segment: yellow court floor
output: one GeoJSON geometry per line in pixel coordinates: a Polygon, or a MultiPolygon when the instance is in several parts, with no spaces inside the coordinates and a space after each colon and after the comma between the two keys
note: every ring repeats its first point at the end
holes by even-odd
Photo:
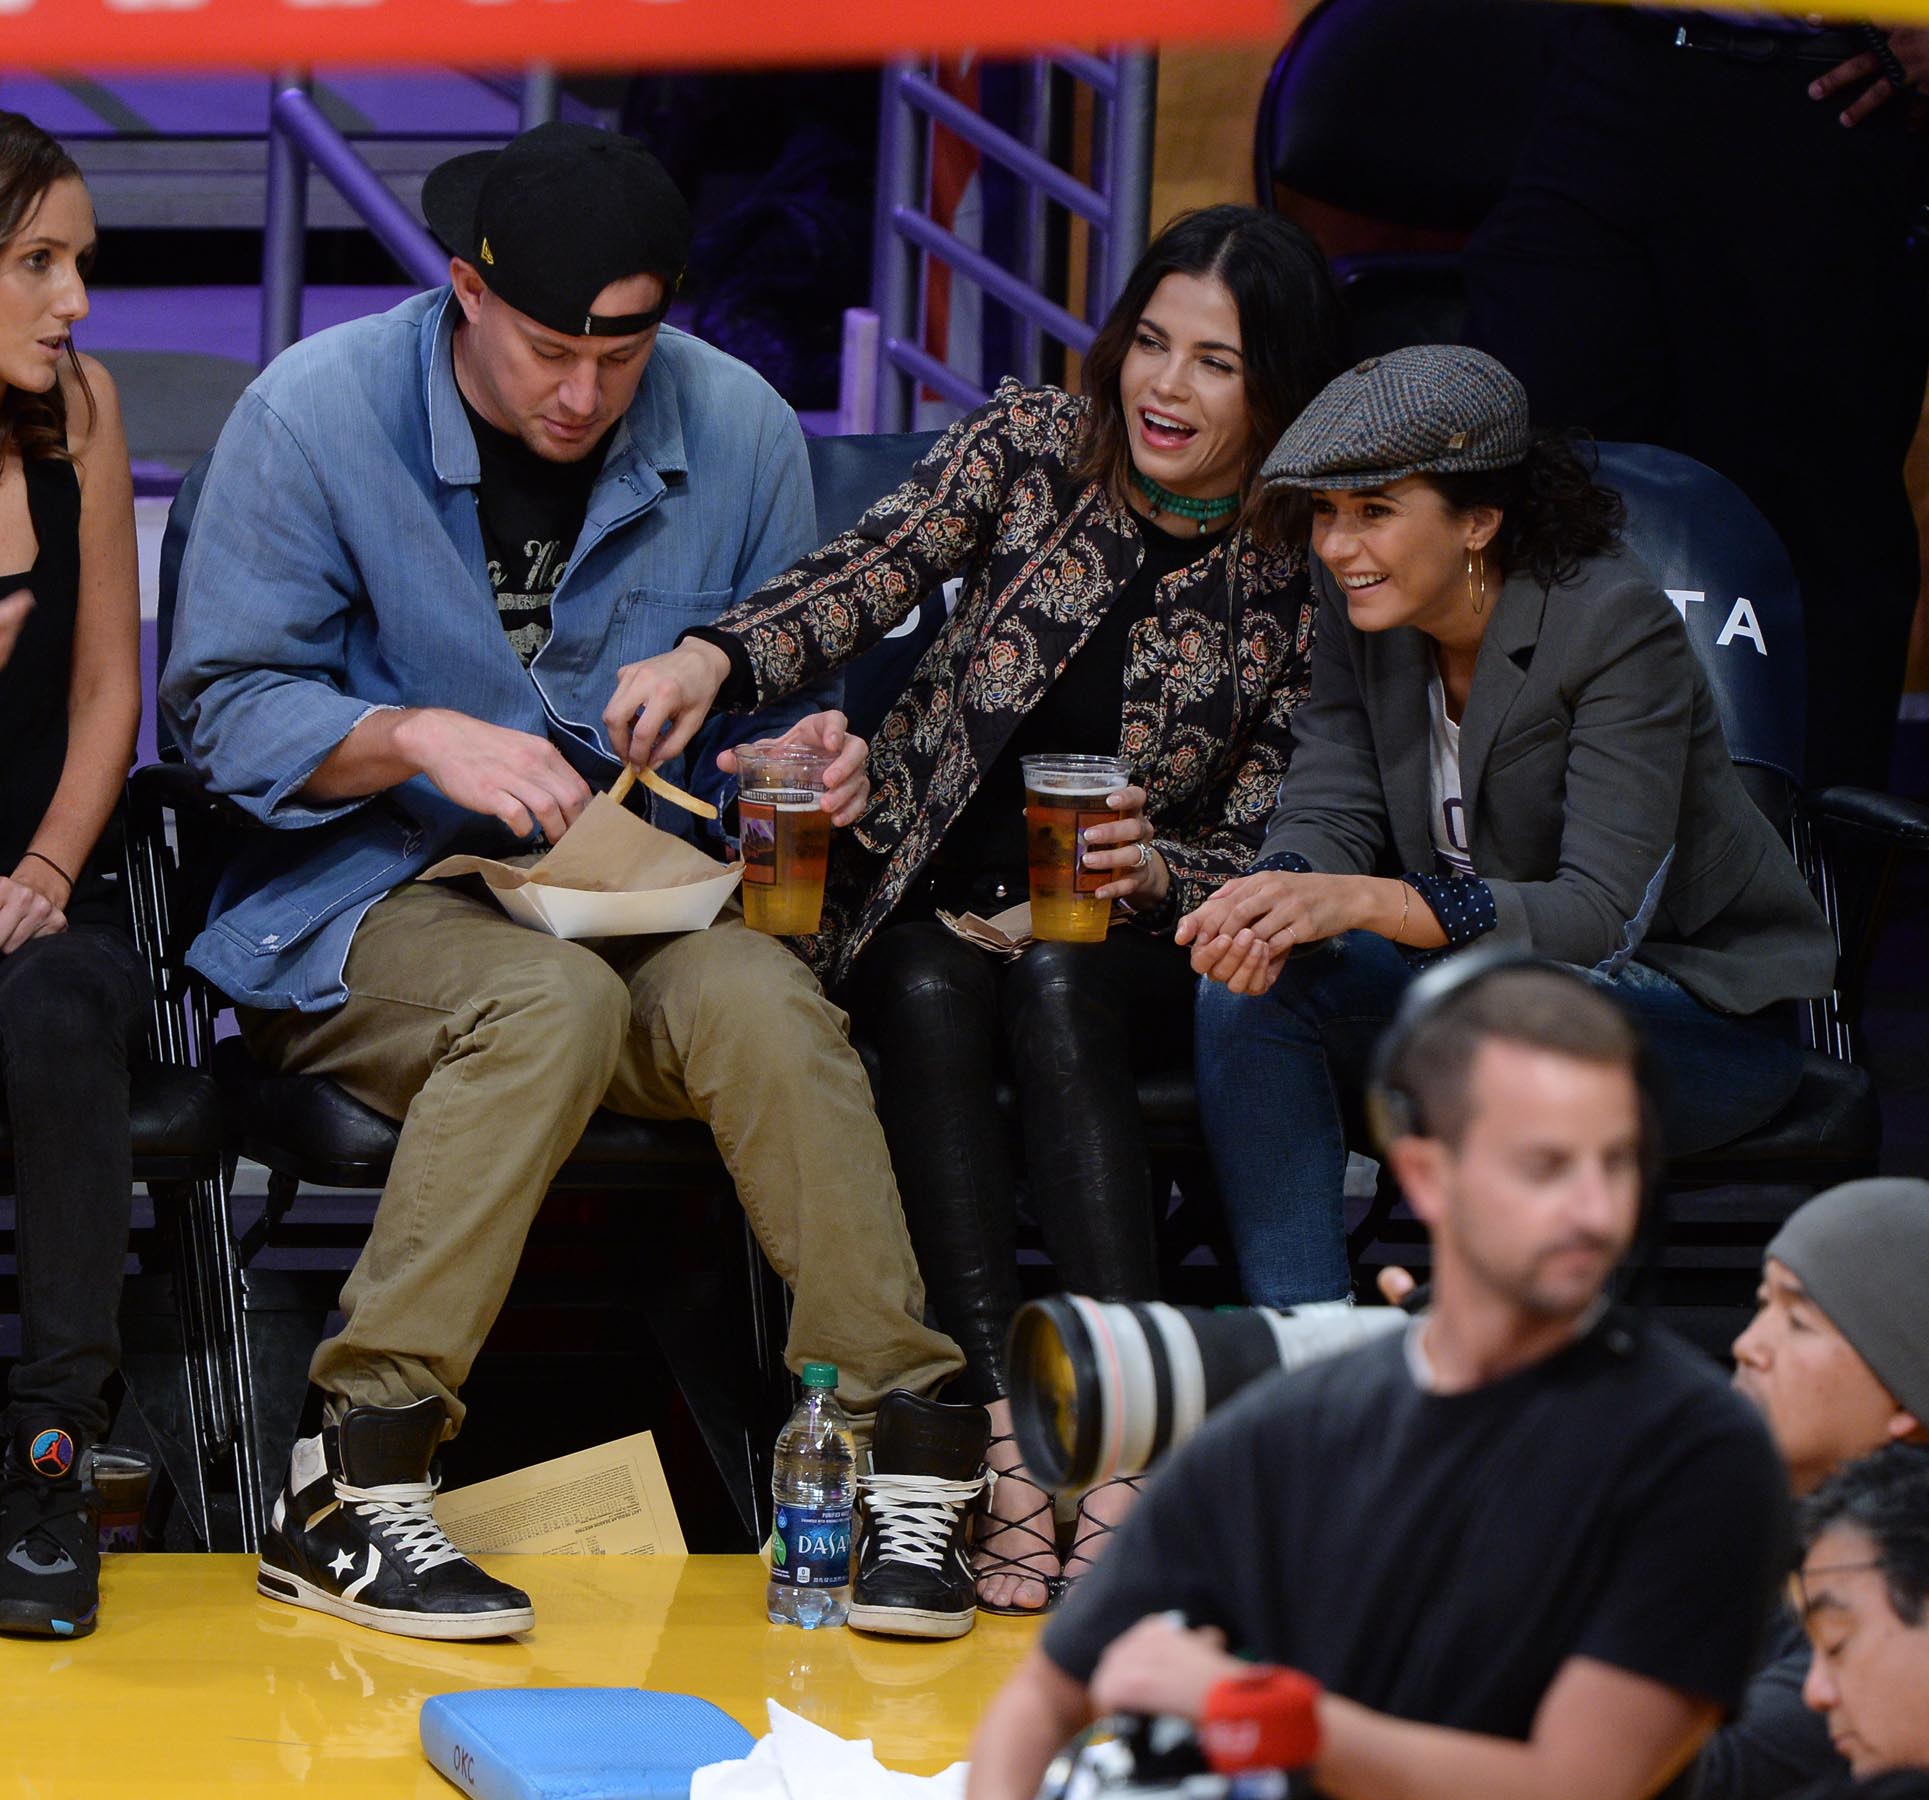
{"type": "Polygon", "coordinates": [[[522,1686],[635,1686],[700,1694],[762,1735],[767,1697],[845,1737],[869,1737],[887,1765],[928,1774],[963,1756],[974,1720],[1033,1640],[1037,1622],[980,1615],[975,1631],[950,1643],[885,1639],[841,1629],[807,1632],[764,1621],[764,1569],[756,1557],[496,1557],[489,1564],[532,1594],[538,1624],[523,1638],[463,1646],[392,1637],[257,1597],[252,1557],[139,1554],[107,1559],[100,1629],[79,1643],[0,1637],[0,1796],[33,1800],[284,1794],[449,1800],[458,1792],[422,1758],[416,1724],[423,1699],[450,1690],[522,1686]]]}

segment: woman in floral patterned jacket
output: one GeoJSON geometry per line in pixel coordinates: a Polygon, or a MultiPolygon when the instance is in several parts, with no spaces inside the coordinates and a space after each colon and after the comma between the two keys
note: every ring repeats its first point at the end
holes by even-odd
{"type": "MultiPolygon", "coordinates": [[[[869,810],[833,843],[824,930],[795,946],[848,1002],[882,1055],[880,1111],[937,1319],[965,1348],[968,1369],[952,1393],[991,1405],[998,1482],[977,1557],[981,1606],[1040,1611],[1062,1588],[1046,1496],[1024,1477],[1003,1396],[1000,1352],[1017,1299],[1014,1173],[995,1092],[1007,1072],[1018,1094],[1028,1190],[1065,1286],[1114,1300],[1156,1298],[1155,1219],[1134,1071],[1184,1059],[1194,984],[1172,924],[1250,862],[1288,761],[1291,712],[1306,693],[1313,614],[1303,545],[1257,480],[1263,454],[1338,365],[1338,308],[1321,254],[1294,226],[1249,208],[1222,206],[1181,217],[1147,251],[1086,357],[1086,398],[1006,381],[988,404],[946,432],[904,484],[848,531],[650,664],[651,682],[618,689],[625,718],[669,716],[666,752],[711,704],[761,705],[855,658],[952,577],[963,586],[944,626],[869,749],[869,810]],[[1111,798],[1119,818],[1088,833],[1085,866],[1111,873],[1101,892],[1132,910],[1101,945],[1038,943],[1007,964],[934,923],[935,910],[997,912],[1026,894],[1021,752],[1114,752],[1130,761],[1135,783],[1111,798]]],[[[1113,1492],[1085,1510],[1063,1574],[1075,1575],[1130,1496],[1113,1492]]]]}

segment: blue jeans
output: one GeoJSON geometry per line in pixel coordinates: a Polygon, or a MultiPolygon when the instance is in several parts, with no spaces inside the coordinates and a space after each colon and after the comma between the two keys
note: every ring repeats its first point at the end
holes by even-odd
{"type": "MultiPolygon", "coordinates": [[[[1288,960],[1272,990],[1261,996],[1236,996],[1220,983],[1202,979],[1194,1015],[1199,1103],[1247,1299],[1256,1304],[1282,1306],[1344,1297],[1350,1290],[1343,1215],[1343,1185],[1347,1151],[1341,1095],[1362,1085],[1373,1045],[1417,971],[1390,941],[1355,931],[1288,960]]],[[[1692,1152],[1727,1142],[1765,1121],[1784,1105],[1800,1080],[1800,1051],[1780,1008],[1750,1018],[1717,1013],[1655,970],[1631,962],[1613,979],[1590,977],[1632,1011],[1647,1045],[1665,1145],[1672,1152],[1692,1152]]]]}

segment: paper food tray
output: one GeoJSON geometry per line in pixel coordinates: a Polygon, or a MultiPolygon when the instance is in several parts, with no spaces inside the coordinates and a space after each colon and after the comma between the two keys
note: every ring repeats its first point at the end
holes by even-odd
{"type": "Polygon", "coordinates": [[[479,875],[507,914],[521,923],[564,939],[694,931],[707,928],[742,880],[742,865],[725,866],[683,840],[655,828],[604,795],[596,795],[554,849],[530,864],[462,854],[444,859],[423,873],[424,881],[479,875]]]}
{"type": "Polygon", "coordinates": [[[516,886],[499,886],[484,873],[484,880],[506,913],[520,922],[565,939],[701,930],[709,926],[742,879],[740,868],[682,887],[637,893],[606,893],[529,883],[516,886]]]}

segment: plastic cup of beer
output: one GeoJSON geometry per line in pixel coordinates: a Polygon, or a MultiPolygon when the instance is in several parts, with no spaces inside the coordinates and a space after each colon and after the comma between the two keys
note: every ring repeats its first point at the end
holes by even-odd
{"type": "Polygon", "coordinates": [[[91,1480],[100,1497],[98,1547],[104,1552],[138,1550],[154,1468],[153,1459],[141,1450],[105,1444],[96,1446],[91,1453],[91,1480]]]}
{"type": "Polygon", "coordinates": [[[833,758],[821,751],[791,743],[768,741],[740,746],[736,752],[739,776],[738,808],[744,873],[741,896],[747,925],[779,937],[809,934],[819,930],[831,827],[830,815],[821,808],[825,772],[833,758]]]}
{"type": "Polygon", "coordinates": [[[1095,824],[1116,822],[1120,814],[1106,805],[1107,797],[1130,784],[1131,766],[1122,758],[1098,754],[1027,755],[1020,759],[1025,790],[1032,935],[1042,941],[1093,942],[1105,939],[1112,901],[1098,898],[1096,891],[1118,877],[1119,870],[1085,868],[1086,831],[1095,824]]]}

